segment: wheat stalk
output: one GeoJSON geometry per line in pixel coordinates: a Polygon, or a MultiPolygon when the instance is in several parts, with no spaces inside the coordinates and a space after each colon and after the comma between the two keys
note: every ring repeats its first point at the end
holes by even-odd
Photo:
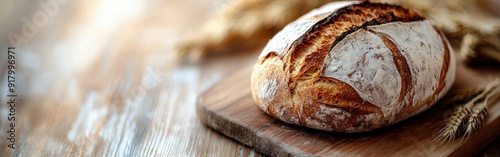
{"type": "Polygon", "coordinates": [[[454,138],[460,134],[460,128],[462,128],[464,124],[465,121],[464,120],[467,116],[469,113],[471,111],[466,109],[468,108],[464,106],[460,106],[456,108],[453,113],[449,118],[444,127],[440,131],[440,133],[438,137],[440,139],[446,140],[450,140],[454,138]]]}
{"type": "Polygon", "coordinates": [[[195,61],[208,54],[219,53],[230,50],[235,47],[245,45],[253,46],[263,41],[268,41],[270,37],[286,25],[300,16],[315,8],[330,2],[338,0],[289,0],[285,1],[277,0],[237,0],[232,1],[221,9],[215,16],[210,19],[195,33],[185,39],[178,42],[173,46],[173,51],[176,58],[183,59],[188,59],[195,61]]]}
{"type": "Polygon", "coordinates": [[[471,112],[471,108],[473,104],[472,102],[474,98],[475,98],[484,91],[484,88],[472,88],[474,89],[469,89],[457,92],[456,93],[452,98],[455,99],[451,104],[454,104],[459,105],[453,111],[446,122],[446,124],[440,131],[440,133],[438,137],[440,139],[446,140],[450,140],[460,135],[463,127],[466,123],[467,121],[467,117],[471,112]]]}
{"type": "Polygon", "coordinates": [[[488,100],[492,97],[500,93],[500,79],[498,78],[493,81],[484,87],[480,88],[475,88],[467,90],[461,94],[457,94],[450,99],[454,99],[453,104],[459,104],[452,113],[446,121],[445,126],[441,129],[439,134],[437,138],[444,141],[450,141],[458,137],[463,136],[469,136],[483,124],[487,116],[487,112],[488,100]]]}
{"type": "MultiPolygon", "coordinates": [[[[303,14],[326,3],[339,0],[289,0],[285,1],[277,0],[236,0],[231,2],[221,9],[218,14],[205,23],[197,32],[184,40],[179,41],[173,48],[173,54],[180,59],[188,59],[197,60],[205,55],[220,52],[239,52],[231,48],[246,44],[254,47],[258,41],[266,41],[275,33],[282,28],[288,23],[294,20],[303,14]]],[[[398,4],[414,10],[428,18],[435,25],[449,35],[458,36],[462,36],[464,41],[460,49],[462,56],[466,57],[466,61],[472,61],[487,58],[500,62],[500,42],[494,42],[500,40],[500,18],[491,15],[481,10],[478,0],[444,0],[440,1],[430,0],[421,0],[417,1],[407,0],[372,0],[370,1],[398,4]]]]}
{"type": "Polygon", "coordinates": [[[466,124],[467,124],[465,127],[465,134],[468,135],[472,134],[474,130],[475,130],[480,127],[483,123],[485,118],[487,115],[487,98],[486,97],[484,101],[480,101],[477,105],[473,107],[470,113],[470,116],[466,124]]]}

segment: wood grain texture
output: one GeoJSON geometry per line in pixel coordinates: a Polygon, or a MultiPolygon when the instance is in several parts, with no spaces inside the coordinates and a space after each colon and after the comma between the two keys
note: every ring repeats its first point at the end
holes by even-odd
{"type": "Polygon", "coordinates": [[[20,34],[23,25],[22,18],[31,19],[36,12],[43,10],[37,1],[20,0],[1,3],[0,20],[0,77],[0,157],[16,156],[261,156],[256,151],[240,143],[235,142],[201,124],[196,115],[195,103],[199,93],[211,86],[229,72],[253,61],[259,54],[251,53],[243,53],[209,58],[198,65],[185,65],[175,63],[170,56],[169,46],[174,42],[198,27],[210,16],[214,14],[220,1],[173,0],[161,1],[142,1],[92,0],[88,1],[71,0],[66,4],[59,6],[59,10],[54,17],[49,18],[45,26],[38,28],[38,33],[26,42],[16,47],[17,54],[17,88],[19,99],[16,108],[16,150],[7,147],[8,111],[6,96],[6,51],[9,44],[6,34],[10,32],[20,34]]]}
{"type": "MultiPolygon", "coordinates": [[[[468,138],[453,141],[448,143],[444,143],[435,139],[443,123],[444,115],[450,108],[442,104],[437,105],[425,112],[416,116],[391,126],[370,132],[358,134],[349,134],[320,131],[284,123],[269,116],[258,108],[251,97],[250,84],[251,64],[226,79],[202,95],[199,100],[197,108],[200,119],[208,126],[263,153],[272,156],[405,156],[471,156],[475,154],[500,134],[500,103],[498,99],[490,105],[489,116],[485,125],[475,133],[468,138]]],[[[457,80],[452,89],[460,89],[466,87],[481,85],[481,82],[500,76],[499,69],[474,70],[459,64],[457,72],[457,80]]]]}

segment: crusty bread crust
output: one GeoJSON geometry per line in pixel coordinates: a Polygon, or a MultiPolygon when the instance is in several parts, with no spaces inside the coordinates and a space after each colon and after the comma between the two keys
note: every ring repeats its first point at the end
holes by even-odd
{"type": "Polygon", "coordinates": [[[258,106],[270,115],[286,122],[323,130],[342,132],[361,132],[376,129],[400,121],[423,111],[436,102],[450,87],[454,79],[454,58],[448,43],[444,36],[427,21],[417,14],[399,6],[376,3],[341,2],[333,3],[305,15],[287,26],[272,39],[261,53],[252,73],[252,95],[258,106]]]}

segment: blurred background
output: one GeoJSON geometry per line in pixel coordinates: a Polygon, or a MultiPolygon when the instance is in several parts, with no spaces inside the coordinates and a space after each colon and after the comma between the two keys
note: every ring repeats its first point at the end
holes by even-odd
{"type": "Polygon", "coordinates": [[[28,1],[5,1],[0,6],[1,33],[0,44],[5,49],[12,44],[12,39],[18,39],[19,46],[16,47],[19,62],[17,66],[21,72],[19,78],[24,83],[20,83],[20,92],[27,92],[37,95],[44,94],[52,82],[56,82],[69,79],[90,69],[96,73],[100,68],[104,73],[114,70],[110,65],[112,61],[123,61],[132,67],[139,62],[150,62],[146,59],[155,59],[167,63],[169,46],[183,35],[199,27],[199,25],[214,13],[218,1],[179,1],[171,0],[163,1],[139,1],[135,0],[117,1],[112,0],[92,1],[66,0],[63,4],[56,0],[41,0],[36,2],[28,1]],[[96,62],[106,62],[105,65],[96,65],[96,62]],[[14,38],[8,39],[11,34],[14,38]],[[39,81],[45,83],[35,83],[39,81]]]}
{"type": "Polygon", "coordinates": [[[177,64],[170,54],[171,44],[200,27],[203,22],[215,13],[226,0],[89,0],[56,0],[22,1],[0,0],[0,47],[2,52],[0,59],[0,100],[2,104],[0,108],[0,156],[127,156],[136,154],[162,156],[197,156],[211,154],[226,156],[243,153],[250,154],[254,151],[203,126],[197,118],[195,111],[195,101],[199,93],[212,85],[226,75],[244,65],[254,62],[255,53],[244,53],[226,56],[211,57],[198,64],[177,64]],[[7,105],[7,46],[15,46],[16,56],[16,91],[18,95],[16,108],[16,151],[7,147],[7,131],[10,123],[7,119],[10,109],[7,105]]]}
{"type": "Polygon", "coordinates": [[[0,103],[0,156],[127,156],[134,155],[157,156],[259,156],[257,152],[202,125],[196,115],[195,106],[198,95],[224,77],[244,66],[254,63],[258,54],[255,50],[208,57],[197,64],[181,64],[171,57],[172,43],[193,32],[229,0],[58,0],[41,0],[37,1],[19,0],[0,0],[0,103]],[[8,46],[15,46],[16,58],[16,86],[17,102],[15,110],[16,118],[16,150],[8,148],[7,131],[10,123],[7,119],[10,109],[7,105],[7,50],[8,46]]]}

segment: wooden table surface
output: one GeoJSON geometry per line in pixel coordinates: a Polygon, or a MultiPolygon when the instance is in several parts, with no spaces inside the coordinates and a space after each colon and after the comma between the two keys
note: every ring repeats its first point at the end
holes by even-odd
{"type": "MultiPolygon", "coordinates": [[[[195,112],[195,103],[200,93],[206,90],[227,75],[236,71],[245,65],[252,64],[258,55],[252,51],[214,56],[210,57],[198,64],[179,64],[170,57],[170,48],[173,43],[197,28],[223,4],[226,0],[206,0],[202,1],[188,0],[124,0],[58,0],[41,0],[41,4],[26,0],[18,1],[1,0],[0,13],[0,61],[1,76],[0,83],[0,156],[261,156],[258,152],[226,137],[202,125],[195,112]],[[16,73],[15,140],[15,149],[9,148],[8,133],[12,121],[8,121],[8,115],[11,110],[7,103],[9,99],[7,87],[7,47],[11,45],[8,34],[19,35],[17,39],[24,39],[15,46],[16,58],[16,73]],[[34,29],[29,30],[31,24],[34,29]]],[[[480,154],[485,155],[500,152],[500,141],[498,138],[480,154]]]]}

